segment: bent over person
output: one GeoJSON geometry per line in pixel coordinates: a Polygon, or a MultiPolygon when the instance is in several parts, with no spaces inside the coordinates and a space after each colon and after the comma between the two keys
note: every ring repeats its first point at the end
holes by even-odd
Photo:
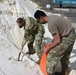
{"type": "Polygon", "coordinates": [[[35,50],[36,48],[36,52],[39,58],[40,56],[41,58],[41,53],[40,55],[41,51],[41,46],[43,38],[44,30],[44,26],[43,28],[42,24],[40,24],[36,21],[34,21],[36,20],[31,17],[28,17],[24,20],[23,18],[19,18],[17,19],[17,23],[19,27],[20,28],[24,27],[25,32],[24,35],[23,41],[22,44],[22,48],[19,50],[22,50],[25,44],[28,42],[28,48],[29,52],[26,53],[29,54],[34,54],[35,52],[35,50]],[[35,49],[34,50],[33,42],[34,44],[34,39],[35,41],[35,49]]]}
{"type": "Polygon", "coordinates": [[[50,46],[49,49],[45,49],[43,52],[47,54],[48,54],[47,61],[47,69],[48,75],[68,75],[67,72],[69,62],[69,58],[72,51],[75,40],[75,36],[76,38],[75,33],[75,29],[74,29],[69,21],[62,17],[54,15],[47,16],[43,11],[39,10],[37,10],[34,15],[34,16],[37,20],[38,21],[42,24],[48,23],[48,28],[53,37],[53,41],[50,46]],[[62,71],[58,73],[59,72],[55,72],[55,67],[60,60],[60,63],[61,61],[62,71]]]}

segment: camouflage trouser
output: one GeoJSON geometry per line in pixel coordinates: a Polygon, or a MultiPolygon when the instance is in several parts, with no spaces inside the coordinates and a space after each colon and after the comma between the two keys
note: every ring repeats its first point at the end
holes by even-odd
{"type": "Polygon", "coordinates": [[[37,34],[35,37],[35,44],[36,54],[37,54],[40,59],[42,55],[41,47],[43,35],[42,37],[41,34],[37,34]]]}
{"type": "Polygon", "coordinates": [[[65,72],[68,67],[69,59],[69,57],[71,53],[75,39],[75,30],[73,29],[68,36],[64,37],[62,37],[62,43],[56,47],[52,49],[51,50],[48,55],[47,60],[47,69],[48,75],[56,75],[54,74],[55,68],[55,67],[59,61],[61,62],[62,70],[62,75],[65,75],[65,72]]]}
{"type": "Polygon", "coordinates": [[[28,46],[29,53],[35,53],[35,51],[33,47],[34,39],[33,39],[29,41],[28,46]]]}
{"type": "Polygon", "coordinates": [[[39,34],[37,34],[34,39],[31,39],[28,44],[28,49],[30,53],[36,52],[36,53],[40,59],[41,55],[42,56],[41,48],[42,40],[42,36],[39,34]],[[35,49],[33,48],[33,44],[35,40],[35,49]]]}

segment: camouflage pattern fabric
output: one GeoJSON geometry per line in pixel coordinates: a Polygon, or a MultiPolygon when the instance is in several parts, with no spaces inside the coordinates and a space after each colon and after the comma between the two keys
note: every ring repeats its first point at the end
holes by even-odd
{"type": "Polygon", "coordinates": [[[56,75],[54,74],[55,72],[55,67],[59,61],[61,62],[62,70],[62,74],[60,75],[65,75],[65,73],[68,67],[69,62],[69,58],[73,47],[73,45],[75,41],[76,35],[75,34],[75,30],[73,29],[69,34],[68,36],[62,37],[62,40],[61,44],[50,50],[49,55],[48,53],[47,64],[47,69],[48,75],[56,75]]]}
{"type": "Polygon", "coordinates": [[[45,31],[43,26],[41,25],[39,25],[38,30],[38,32],[35,37],[35,44],[36,54],[37,54],[40,59],[42,55],[41,46],[43,38],[43,35],[45,31]]]}
{"type": "MultiPolygon", "coordinates": [[[[24,38],[22,44],[22,48],[26,43],[27,41],[28,43],[28,48],[30,53],[31,53],[35,52],[34,47],[33,49],[33,44],[35,40],[36,40],[35,44],[35,48],[38,49],[35,51],[40,50],[41,50],[41,47],[40,47],[42,43],[42,40],[44,32],[44,27],[40,24],[35,21],[36,20],[31,17],[27,18],[29,19],[28,22],[29,22],[27,26],[27,22],[26,24],[24,38]],[[37,39],[38,37],[40,39],[37,39]],[[35,38],[36,38],[36,39],[35,39],[35,38]]],[[[27,21],[27,20],[26,19],[26,21],[27,21]]]]}

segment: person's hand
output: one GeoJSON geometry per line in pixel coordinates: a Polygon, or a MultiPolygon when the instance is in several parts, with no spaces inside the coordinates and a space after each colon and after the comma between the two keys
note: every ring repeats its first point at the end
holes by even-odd
{"type": "Polygon", "coordinates": [[[50,50],[51,49],[45,49],[44,48],[43,53],[48,54],[50,50]]]}
{"type": "Polygon", "coordinates": [[[23,49],[23,47],[18,50],[22,51],[23,49]]]}
{"type": "Polygon", "coordinates": [[[43,53],[48,54],[49,53],[51,44],[48,44],[44,46],[44,48],[43,53]]]}

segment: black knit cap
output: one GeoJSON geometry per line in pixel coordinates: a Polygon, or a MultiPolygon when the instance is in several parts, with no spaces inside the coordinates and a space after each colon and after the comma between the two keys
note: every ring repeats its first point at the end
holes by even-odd
{"type": "Polygon", "coordinates": [[[47,15],[43,12],[44,11],[38,10],[34,13],[34,17],[37,19],[39,19],[42,15],[43,17],[47,15]]]}

